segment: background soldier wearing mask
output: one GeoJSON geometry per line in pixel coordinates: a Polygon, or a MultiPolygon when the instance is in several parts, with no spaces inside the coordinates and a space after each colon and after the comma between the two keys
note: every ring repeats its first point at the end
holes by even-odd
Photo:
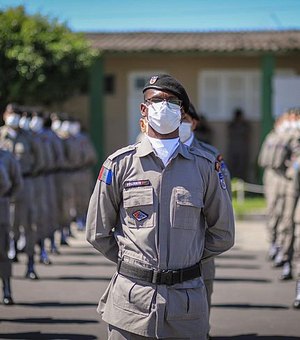
{"type": "Polygon", "coordinates": [[[86,220],[86,215],[89,199],[92,192],[94,181],[92,176],[91,167],[97,163],[97,157],[95,149],[89,138],[86,134],[81,131],[81,126],[79,120],[73,119],[70,123],[70,129],[69,127],[70,134],[74,139],[74,143],[76,144],[76,148],[77,152],[80,156],[80,165],[77,170],[74,177],[74,196],[76,215],[76,219],[77,225],[79,230],[83,230],[85,226],[86,220]]]}
{"type": "MultiPolygon", "coordinates": [[[[221,154],[215,147],[202,141],[200,141],[195,137],[194,132],[199,123],[199,118],[194,106],[190,102],[189,111],[185,115],[179,128],[179,135],[180,139],[185,145],[195,147],[200,149],[213,155],[215,159],[216,163],[216,167],[220,168],[220,174],[224,176],[225,181],[227,190],[231,198],[231,181],[229,172],[221,154]]],[[[215,264],[214,257],[202,264],[202,274],[206,288],[208,301],[209,311],[211,306],[211,298],[213,291],[213,281],[215,277],[215,264]]]]}
{"type": "Polygon", "coordinates": [[[148,338],[181,338],[206,339],[208,328],[208,310],[205,287],[201,275],[201,262],[228,250],[233,245],[234,235],[234,221],[231,203],[227,192],[215,169],[214,157],[197,148],[188,148],[178,140],[178,130],[182,116],[189,107],[189,99],[185,90],[180,83],[169,75],[158,75],[152,77],[144,89],[144,101],[141,105],[141,112],[147,123],[146,130],[147,136],[138,144],[124,148],[109,156],[102,167],[90,202],[87,219],[87,240],[109,259],[118,264],[117,271],[102,299],[98,310],[109,325],[109,339],[138,339],[142,336],[148,338]]]}
{"type": "Polygon", "coordinates": [[[279,250],[278,237],[278,226],[281,218],[284,202],[280,194],[281,188],[280,175],[274,166],[274,162],[276,146],[281,134],[282,126],[282,119],[278,118],[275,123],[273,129],[266,137],[263,143],[259,154],[258,161],[259,166],[264,169],[263,179],[264,189],[264,193],[267,204],[267,212],[268,216],[267,225],[269,236],[270,248],[269,246],[268,257],[272,262],[275,258],[279,250]]]}
{"type": "Polygon", "coordinates": [[[22,191],[21,189],[15,199],[14,226],[14,236],[16,241],[18,240],[20,232],[20,228],[23,227],[25,231],[26,241],[25,251],[28,257],[26,277],[32,279],[37,279],[38,277],[35,271],[34,264],[34,247],[37,240],[35,220],[36,222],[36,208],[34,203],[33,194],[32,177],[40,170],[40,166],[37,149],[32,139],[27,132],[19,128],[20,112],[19,108],[13,104],[9,104],[6,109],[3,116],[5,125],[0,128],[0,141],[1,147],[13,153],[20,164],[24,185],[22,191]]]}
{"type": "Polygon", "coordinates": [[[9,241],[10,240],[9,233],[11,228],[10,221],[10,201],[22,186],[22,180],[20,167],[18,162],[11,153],[0,148],[0,276],[2,280],[3,288],[3,305],[10,305],[14,303],[12,297],[10,281],[11,273],[11,261],[8,257],[9,241]]]}

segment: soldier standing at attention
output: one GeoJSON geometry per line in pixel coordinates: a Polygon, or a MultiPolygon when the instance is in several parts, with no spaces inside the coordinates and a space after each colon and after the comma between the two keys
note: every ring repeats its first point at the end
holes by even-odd
{"type": "MultiPolygon", "coordinates": [[[[199,118],[195,108],[192,103],[190,103],[189,110],[185,115],[179,128],[179,135],[181,142],[188,146],[198,148],[212,155],[215,159],[216,168],[220,168],[219,176],[224,176],[224,181],[222,180],[223,185],[225,186],[231,198],[231,189],[230,174],[225,162],[220,152],[213,146],[207,143],[198,140],[195,136],[194,132],[199,122],[199,118]]],[[[214,258],[209,259],[209,260],[202,264],[202,274],[204,282],[206,289],[208,302],[209,312],[211,307],[211,298],[213,291],[213,283],[215,276],[215,263],[214,258]]]]}
{"type": "Polygon", "coordinates": [[[13,300],[11,290],[10,279],[12,270],[11,261],[8,257],[9,239],[9,233],[11,228],[10,221],[10,200],[14,198],[15,194],[22,188],[22,180],[20,167],[18,162],[9,151],[5,151],[0,148],[0,276],[2,280],[3,288],[3,305],[13,305],[13,300]]]}
{"type": "Polygon", "coordinates": [[[144,101],[140,107],[142,116],[147,120],[146,137],[139,143],[118,150],[105,161],[101,169],[89,206],[87,218],[87,240],[99,251],[117,264],[117,270],[99,305],[98,311],[109,325],[109,339],[147,339],[180,338],[205,340],[208,332],[208,309],[206,292],[201,272],[201,262],[228,250],[234,244],[234,222],[232,206],[227,190],[215,167],[214,157],[198,148],[189,148],[180,142],[178,131],[182,117],[189,108],[189,98],[183,86],[175,79],[168,75],[158,75],[151,77],[144,89],[144,101]]]}
{"type": "Polygon", "coordinates": [[[28,257],[27,268],[25,276],[30,279],[39,279],[35,271],[34,260],[34,249],[37,238],[37,228],[35,223],[36,219],[36,207],[34,203],[33,194],[32,177],[36,175],[40,169],[40,165],[36,156],[37,149],[36,149],[31,137],[30,138],[27,132],[19,128],[20,112],[19,108],[14,104],[9,104],[6,109],[3,116],[5,125],[0,128],[0,144],[2,148],[12,152],[20,164],[24,185],[15,198],[15,209],[13,226],[15,238],[16,241],[19,238],[20,228],[23,227],[25,231],[26,242],[25,251],[28,257]]]}

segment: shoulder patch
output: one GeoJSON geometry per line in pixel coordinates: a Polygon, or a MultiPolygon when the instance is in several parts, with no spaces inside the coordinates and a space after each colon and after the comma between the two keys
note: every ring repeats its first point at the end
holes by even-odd
{"type": "Polygon", "coordinates": [[[190,153],[191,153],[198,156],[205,158],[208,160],[212,163],[214,163],[216,158],[215,157],[215,156],[208,152],[200,149],[201,148],[191,147],[189,149],[190,153]]]}
{"type": "Polygon", "coordinates": [[[101,168],[101,169],[98,176],[98,180],[99,180],[109,185],[112,183],[112,179],[113,175],[112,170],[107,168],[103,165],[101,168]]]}
{"type": "Polygon", "coordinates": [[[132,144],[134,145],[130,145],[125,147],[118,150],[108,157],[109,160],[113,160],[117,157],[123,154],[128,153],[136,149],[137,144],[132,144]]]}

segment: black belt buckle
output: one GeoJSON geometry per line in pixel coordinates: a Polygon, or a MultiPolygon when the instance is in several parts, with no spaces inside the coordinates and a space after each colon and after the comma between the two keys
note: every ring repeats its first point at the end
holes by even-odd
{"type": "Polygon", "coordinates": [[[173,270],[163,269],[165,270],[160,270],[156,271],[156,269],[153,273],[152,283],[157,284],[174,285],[174,284],[182,282],[182,270],[173,270]]]}

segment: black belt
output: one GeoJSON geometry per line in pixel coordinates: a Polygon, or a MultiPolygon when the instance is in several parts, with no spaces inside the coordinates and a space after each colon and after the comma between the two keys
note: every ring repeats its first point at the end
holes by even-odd
{"type": "Polygon", "coordinates": [[[134,279],[138,279],[144,281],[154,284],[159,284],[172,285],[196,278],[201,276],[200,262],[190,267],[185,268],[176,270],[162,269],[153,269],[141,267],[127,262],[125,262],[119,259],[118,262],[117,269],[118,273],[123,275],[134,279]]]}

